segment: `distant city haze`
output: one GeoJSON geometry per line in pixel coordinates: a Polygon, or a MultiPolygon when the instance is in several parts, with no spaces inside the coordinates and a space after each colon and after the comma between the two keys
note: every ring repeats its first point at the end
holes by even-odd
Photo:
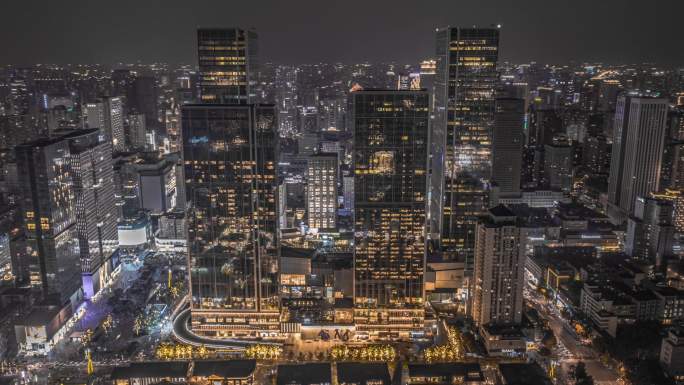
{"type": "Polygon", "coordinates": [[[459,26],[486,26],[499,24],[503,26],[501,61],[565,64],[572,62],[638,63],[651,62],[663,65],[678,65],[684,60],[684,52],[681,48],[681,16],[684,12],[684,2],[677,0],[659,0],[652,2],[613,0],[555,0],[486,0],[468,1],[446,0],[410,1],[403,0],[291,1],[254,0],[250,1],[125,0],[113,2],[76,0],[67,2],[31,0],[4,2],[0,23],[0,64],[67,63],[97,63],[108,64],[142,62],[196,63],[194,30],[198,27],[239,26],[259,30],[261,60],[283,63],[390,61],[413,63],[435,54],[434,28],[446,25],[459,26]]]}

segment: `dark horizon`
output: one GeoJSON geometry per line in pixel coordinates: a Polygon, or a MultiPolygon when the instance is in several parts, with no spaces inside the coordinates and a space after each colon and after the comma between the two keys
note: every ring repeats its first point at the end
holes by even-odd
{"type": "Polygon", "coordinates": [[[197,27],[231,27],[254,28],[259,33],[259,61],[286,64],[378,62],[415,63],[434,55],[434,29],[441,26],[502,25],[500,62],[524,63],[534,61],[545,64],[598,63],[653,63],[666,66],[684,65],[684,51],[678,49],[679,16],[684,12],[684,2],[672,1],[658,8],[633,1],[605,0],[600,2],[585,0],[550,5],[548,1],[534,0],[515,1],[488,0],[471,3],[436,0],[420,5],[405,0],[364,2],[353,0],[342,3],[326,3],[304,0],[295,3],[260,0],[240,3],[205,0],[186,2],[176,0],[135,2],[127,0],[107,4],[77,0],[64,7],[63,3],[30,0],[5,4],[4,21],[0,25],[0,43],[4,48],[0,64],[29,65],[39,63],[62,64],[93,64],[144,63],[195,64],[195,31],[197,27]]]}

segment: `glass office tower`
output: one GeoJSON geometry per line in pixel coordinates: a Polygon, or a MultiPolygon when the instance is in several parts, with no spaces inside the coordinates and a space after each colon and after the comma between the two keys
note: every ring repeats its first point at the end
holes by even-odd
{"type": "Polygon", "coordinates": [[[355,241],[354,270],[355,274],[354,315],[357,334],[366,333],[372,338],[388,339],[410,337],[423,332],[424,320],[423,294],[426,242],[425,236],[429,105],[429,94],[425,91],[385,90],[354,91],[350,96],[354,139],[353,164],[355,195],[354,203],[355,241]]]}
{"type": "Polygon", "coordinates": [[[72,174],[68,142],[60,138],[49,139],[45,138],[18,145],[16,151],[19,185],[23,193],[21,204],[24,215],[25,232],[29,257],[20,263],[28,266],[31,285],[42,288],[44,298],[55,301],[60,305],[70,303],[73,311],[82,301],[81,269],[76,220],[76,199],[72,174]]]}
{"type": "Polygon", "coordinates": [[[197,30],[198,48],[198,56],[200,79],[200,97],[202,103],[231,104],[246,104],[254,101],[254,90],[257,61],[257,36],[256,32],[235,28],[202,28],[197,30]]]}
{"type": "Polygon", "coordinates": [[[445,259],[465,260],[467,269],[472,269],[472,263],[477,217],[486,211],[488,199],[488,182],[491,172],[491,147],[495,105],[495,91],[498,81],[497,62],[498,58],[499,28],[461,28],[447,27],[437,30],[437,59],[435,81],[435,105],[431,139],[430,207],[429,221],[431,238],[440,240],[445,259]]]}
{"type": "Polygon", "coordinates": [[[273,105],[184,105],[182,109],[183,158],[187,197],[190,203],[189,222],[189,264],[192,300],[192,328],[196,333],[214,337],[262,337],[273,336],[279,332],[278,268],[276,205],[276,134],[276,111],[273,105]]]}

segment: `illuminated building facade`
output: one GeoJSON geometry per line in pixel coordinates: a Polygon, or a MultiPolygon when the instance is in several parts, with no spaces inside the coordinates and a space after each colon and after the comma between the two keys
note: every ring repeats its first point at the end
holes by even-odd
{"type": "Polygon", "coordinates": [[[27,242],[28,268],[31,285],[42,288],[44,297],[56,300],[61,304],[71,303],[73,310],[80,302],[82,285],[80,259],[76,229],[76,199],[70,161],[70,153],[68,143],[60,138],[53,139],[39,139],[16,147],[17,164],[20,188],[23,193],[21,205],[24,212],[24,230],[27,242]]]}
{"type": "Polygon", "coordinates": [[[113,268],[110,258],[118,247],[117,218],[117,208],[115,204],[112,153],[112,145],[97,129],[73,131],[62,137],[69,143],[71,171],[75,196],[76,220],[76,230],[78,238],[83,284],[83,290],[86,298],[90,298],[98,292],[108,281],[113,268]]]}
{"type": "Polygon", "coordinates": [[[169,141],[168,152],[173,153],[180,151],[180,131],[179,112],[177,108],[172,109],[174,110],[167,110],[165,114],[166,131],[166,135],[169,141]]]}
{"type": "Polygon", "coordinates": [[[202,103],[221,104],[246,104],[254,100],[255,71],[257,64],[257,35],[254,31],[250,31],[238,28],[202,28],[197,30],[198,53],[200,80],[200,98],[202,103]]]}
{"type": "Polygon", "coordinates": [[[673,216],[672,220],[675,227],[676,232],[680,233],[684,233],[684,193],[682,190],[678,190],[666,189],[665,191],[657,194],[652,194],[653,198],[665,200],[672,202],[673,208],[673,216]]]}
{"type": "Polygon", "coordinates": [[[492,160],[491,155],[492,130],[495,108],[495,90],[499,78],[497,70],[499,35],[499,28],[459,28],[447,27],[437,30],[437,59],[434,89],[435,95],[434,119],[432,124],[431,149],[430,209],[429,218],[431,237],[440,239],[445,258],[465,260],[471,266],[474,246],[474,232],[478,216],[484,212],[479,202],[488,200],[487,181],[490,177],[492,160]],[[466,196],[462,194],[464,184],[468,185],[466,196]]]}
{"type": "Polygon", "coordinates": [[[89,103],[86,105],[87,111],[87,123],[89,128],[99,128],[112,141],[113,151],[118,152],[124,151],[126,146],[124,129],[123,124],[123,104],[120,97],[104,98],[94,103],[89,103]]]}
{"type": "Polygon", "coordinates": [[[332,153],[320,153],[309,157],[307,168],[307,199],[308,225],[310,229],[335,229],[337,224],[337,217],[338,195],[337,189],[338,171],[338,159],[337,154],[332,153]]]}
{"type": "Polygon", "coordinates": [[[425,91],[381,90],[366,90],[351,93],[353,135],[353,166],[355,193],[354,209],[355,237],[354,271],[355,275],[354,312],[357,333],[368,333],[371,337],[386,338],[407,337],[414,333],[423,333],[424,316],[423,299],[423,282],[425,265],[426,177],[428,140],[429,94],[425,91]]]}
{"type": "Polygon", "coordinates": [[[677,106],[670,109],[668,113],[668,126],[661,168],[660,183],[660,189],[680,189],[684,188],[684,108],[677,106]]]}
{"type": "Polygon", "coordinates": [[[144,150],[146,146],[147,139],[146,135],[147,133],[147,129],[145,121],[145,114],[128,114],[129,133],[128,138],[128,144],[130,145],[131,149],[144,150]]]}
{"type": "Polygon", "coordinates": [[[525,257],[524,236],[515,214],[503,205],[499,205],[489,210],[489,217],[483,217],[477,227],[473,295],[473,305],[471,309],[471,315],[476,324],[481,327],[485,325],[511,325],[520,324],[522,317],[522,307],[525,257]]]}
{"type": "Polygon", "coordinates": [[[609,214],[615,221],[622,222],[633,211],[637,197],[644,196],[659,190],[660,171],[666,132],[666,119],[668,107],[667,99],[635,94],[627,94],[619,97],[617,103],[613,136],[610,173],[608,187],[609,214]]]}
{"type": "Polygon", "coordinates": [[[270,105],[189,105],[183,105],[181,113],[185,186],[190,208],[188,219],[188,235],[192,322],[194,332],[211,337],[267,337],[279,334],[279,316],[276,196],[277,192],[276,173],[276,109],[270,105]]]}

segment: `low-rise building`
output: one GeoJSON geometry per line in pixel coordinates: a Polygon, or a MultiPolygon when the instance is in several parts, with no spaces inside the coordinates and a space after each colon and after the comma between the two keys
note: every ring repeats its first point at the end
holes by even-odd
{"type": "Polygon", "coordinates": [[[464,288],[465,272],[465,265],[463,261],[455,262],[431,262],[428,260],[427,265],[427,269],[425,273],[425,288],[426,294],[431,301],[451,300],[456,298],[460,289],[464,288]]]}
{"type": "Polygon", "coordinates": [[[206,383],[214,385],[253,385],[256,366],[256,360],[208,360],[186,361],[157,361],[133,362],[127,365],[115,367],[112,371],[110,377],[111,385],[148,385],[160,383],[182,384],[193,383],[206,383]]]}
{"type": "Polygon", "coordinates": [[[155,238],[155,244],[158,251],[165,252],[187,253],[187,223],[184,211],[173,211],[163,214],[159,219],[159,228],[155,238]]]}
{"type": "Polygon", "coordinates": [[[391,385],[391,379],[388,367],[386,363],[367,363],[345,362],[340,362],[336,364],[337,374],[337,383],[340,385],[391,385]]]}
{"type": "Polygon", "coordinates": [[[613,299],[609,292],[598,286],[585,283],[581,292],[580,307],[581,311],[600,329],[615,337],[617,326],[617,317],[612,311],[613,303],[613,299]]]}
{"type": "Polygon", "coordinates": [[[302,364],[291,364],[277,365],[276,385],[330,385],[332,381],[331,367],[330,363],[306,363],[302,364]]]}
{"type": "Polygon", "coordinates": [[[659,301],[658,316],[664,324],[670,324],[672,321],[684,318],[684,291],[679,290],[669,287],[658,287],[653,290],[653,292],[659,301]]]}
{"type": "Polygon", "coordinates": [[[27,316],[19,320],[14,326],[16,339],[21,352],[27,355],[44,355],[48,354],[59,340],[65,335],[68,328],[67,325],[73,314],[70,304],[62,305],[50,302],[37,304],[30,312],[27,316]]]}
{"type": "Polygon", "coordinates": [[[411,385],[451,385],[455,384],[474,385],[485,384],[485,378],[483,372],[479,363],[470,363],[456,362],[454,363],[422,364],[409,364],[407,373],[408,377],[404,383],[411,385]]]}
{"type": "Polygon", "coordinates": [[[502,194],[496,197],[498,204],[510,205],[517,204],[525,204],[531,207],[542,208],[550,208],[559,202],[567,203],[572,202],[568,195],[561,191],[547,190],[531,190],[529,191],[523,191],[518,194],[502,194]]]}
{"type": "Polygon", "coordinates": [[[553,383],[542,368],[537,363],[502,363],[498,365],[498,383],[502,385],[552,385],[553,383]]]}
{"type": "Polygon", "coordinates": [[[192,370],[188,377],[190,381],[194,383],[207,381],[211,385],[252,385],[254,381],[254,374],[256,367],[256,360],[202,360],[200,361],[195,361],[192,366],[192,370]]]}
{"type": "Polygon", "coordinates": [[[118,236],[120,249],[128,251],[139,250],[148,247],[152,239],[151,223],[148,215],[141,213],[139,217],[127,220],[118,224],[118,236]]]}
{"type": "Polygon", "coordinates": [[[679,329],[675,329],[669,331],[667,336],[662,341],[660,353],[660,363],[665,371],[678,382],[684,381],[684,332],[679,329]]]}
{"type": "Polygon", "coordinates": [[[484,341],[485,347],[489,356],[516,356],[526,353],[527,343],[520,327],[511,325],[483,325],[480,329],[480,333],[484,341]]]}
{"type": "Polygon", "coordinates": [[[112,385],[149,385],[164,382],[174,384],[182,384],[187,382],[188,374],[190,363],[186,361],[161,361],[157,362],[133,362],[126,366],[115,367],[110,376],[112,385]]]}

